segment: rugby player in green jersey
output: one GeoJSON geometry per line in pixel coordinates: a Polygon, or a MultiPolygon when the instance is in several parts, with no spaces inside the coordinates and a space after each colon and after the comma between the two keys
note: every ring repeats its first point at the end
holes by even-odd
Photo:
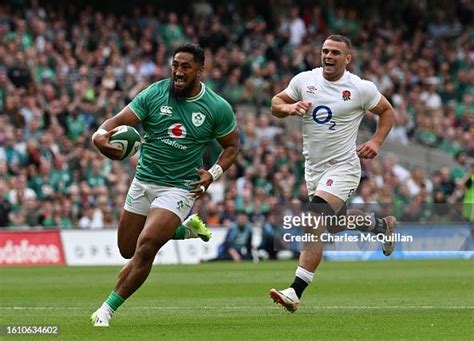
{"type": "Polygon", "coordinates": [[[204,66],[204,52],[198,45],[186,44],[174,50],[171,71],[171,78],[153,83],[136,96],[132,101],[116,115],[103,123],[92,137],[94,143],[101,153],[112,159],[119,159],[120,151],[108,142],[116,127],[122,125],[134,126],[140,122],[145,132],[135,176],[129,189],[118,227],[118,244],[121,254],[130,260],[119,273],[119,277],[114,289],[99,309],[92,314],[91,318],[93,325],[107,327],[112,316],[119,306],[139,288],[149,275],[155,256],[161,247],[170,239],[184,239],[184,233],[194,234],[204,239],[209,239],[208,231],[195,215],[192,222],[185,221],[191,210],[195,200],[205,192],[210,184],[221,176],[234,162],[239,151],[239,141],[234,113],[229,103],[201,82],[204,66]],[[203,169],[202,157],[208,143],[216,138],[223,149],[216,163],[208,170],[203,169]]]}

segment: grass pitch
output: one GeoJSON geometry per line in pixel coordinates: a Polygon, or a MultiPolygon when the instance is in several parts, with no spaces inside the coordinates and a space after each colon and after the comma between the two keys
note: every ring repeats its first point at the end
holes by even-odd
{"type": "Polygon", "coordinates": [[[241,340],[296,339],[306,340],[313,339],[472,339],[474,335],[474,260],[437,260],[433,261],[323,262],[315,276],[315,280],[305,293],[300,309],[292,315],[273,303],[268,294],[270,288],[286,288],[294,276],[296,261],[289,262],[241,263],[213,263],[191,266],[155,266],[143,287],[121,307],[112,320],[110,328],[93,328],[88,317],[104,300],[114,285],[120,267],[30,267],[0,268],[0,324],[5,338],[5,325],[59,325],[61,339],[237,339],[241,340]]]}

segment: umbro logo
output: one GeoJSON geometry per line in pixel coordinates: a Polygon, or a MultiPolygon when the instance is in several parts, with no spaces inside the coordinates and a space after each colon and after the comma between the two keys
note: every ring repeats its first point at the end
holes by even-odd
{"type": "Polygon", "coordinates": [[[172,113],[173,108],[169,106],[161,106],[160,109],[160,114],[163,115],[170,116],[172,113]]]}
{"type": "Polygon", "coordinates": [[[311,94],[315,94],[315,91],[318,89],[314,86],[307,86],[306,88],[306,92],[311,94]]]}

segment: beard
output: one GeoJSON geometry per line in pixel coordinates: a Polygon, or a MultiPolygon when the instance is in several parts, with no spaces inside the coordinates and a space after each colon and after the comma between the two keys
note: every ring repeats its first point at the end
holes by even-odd
{"type": "Polygon", "coordinates": [[[193,89],[194,82],[192,79],[188,84],[188,85],[182,88],[176,88],[175,86],[174,79],[171,79],[169,90],[170,94],[174,97],[177,98],[183,98],[190,97],[190,95],[193,89]]]}

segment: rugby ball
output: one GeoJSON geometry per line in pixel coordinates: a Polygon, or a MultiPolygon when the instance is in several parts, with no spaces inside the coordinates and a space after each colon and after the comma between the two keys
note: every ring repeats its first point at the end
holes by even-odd
{"type": "Polygon", "coordinates": [[[140,135],[136,129],[130,126],[124,125],[117,127],[117,131],[110,137],[110,144],[116,145],[122,150],[122,154],[119,160],[124,160],[132,156],[137,152],[140,147],[141,143],[141,139],[140,135]]]}

